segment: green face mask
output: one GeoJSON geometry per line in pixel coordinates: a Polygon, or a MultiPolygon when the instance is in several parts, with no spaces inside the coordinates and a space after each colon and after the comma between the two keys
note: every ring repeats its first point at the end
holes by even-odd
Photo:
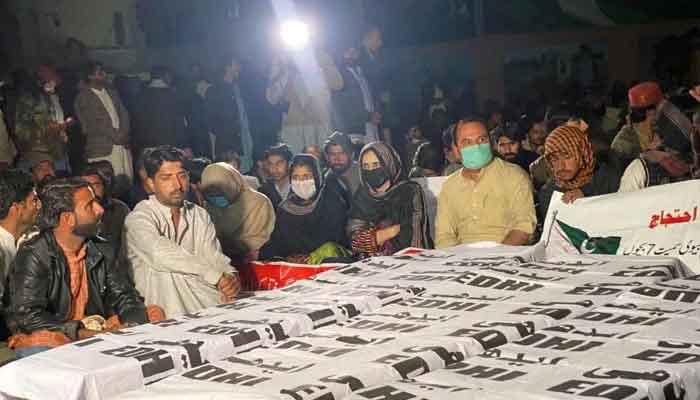
{"type": "Polygon", "coordinates": [[[493,158],[492,150],[490,144],[486,143],[487,144],[481,144],[469,146],[461,149],[462,161],[463,166],[468,169],[477,170],[486,166],[493,158]]]}

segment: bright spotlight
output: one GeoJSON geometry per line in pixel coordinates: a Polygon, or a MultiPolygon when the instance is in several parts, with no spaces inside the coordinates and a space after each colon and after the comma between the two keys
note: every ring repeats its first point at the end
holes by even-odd
{"type": "Polygon", "coordinates": [[[289,20],[281,24],[281,37],[283,42],[286,47],[292,50],[297,50],[306,47],[310,39],[310,33],[308,25],[298,20],[289,20]]]}

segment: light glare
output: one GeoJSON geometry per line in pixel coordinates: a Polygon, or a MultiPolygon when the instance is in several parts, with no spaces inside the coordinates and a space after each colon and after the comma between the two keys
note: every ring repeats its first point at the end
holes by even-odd
{"type": "Polygon", "coordinates": [[[286,47],[293,50],[305,48],[309,42],[310,34],[307,24],[297,20],[290,20],[281,24],[281,38],[286,47]]]}

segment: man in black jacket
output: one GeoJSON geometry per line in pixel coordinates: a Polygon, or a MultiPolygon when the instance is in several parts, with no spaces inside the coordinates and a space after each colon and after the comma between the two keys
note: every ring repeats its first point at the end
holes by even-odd
{"type": "Polygon", "coordinates": [[[168,144],[176,146],[191,154],[192,145],[187,135],[185,124],[185,110],[179,95],[171,85],[172,80],[170,71],[164,67],[154,67],[151,72],[151,80],[147,87],[140,93],[132,113],[132,153],[138,155],[146,148],[168,144]]]}
{"type": "Polygon", "coordinates": [[[158,318],[152,309],[147,310],[124,270],[115,265],[115,251],[109,244],[96,237],[98,226],[103,210],[88,183],[81,178],[58,179],[44,187],[40,195],[42,206],[39,221],[41,233],[24,244],[20,249],[12,265],[8,281],[7,308],[7,322],[12,335],[8,343],[20,358],[77,340],[93,336],[103,330],[117,329],[123,326],[142,324],[158,318]]]}
{"type": "Polygon", "coordinates": [[[377,111],[376,102],[371,85],[359,63],[359,53],[356,48],[350,47],[343,52],[342,66],[339,70],[343,78],[344,86],[341,90],[333,93],[333,124],[335,129],[350,135],[356,142],[367,143],[384,139],[379,133],[379,128],[381,124],[381,115],[377,111]]]}

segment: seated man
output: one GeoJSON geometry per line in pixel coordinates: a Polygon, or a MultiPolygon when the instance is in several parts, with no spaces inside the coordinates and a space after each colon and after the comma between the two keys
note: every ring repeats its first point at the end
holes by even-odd
{"type": "Polygon", "coordinates": [[[620,155],[630,160],[637,158],[641,153],[651,150],[658,150],[662,142],[683,153],[690,152],[689,140],[692,129],[692,123],[678,108],[665,97],[658,84],[654,82],[643,82],[631,88],[628,93],[630,111],[628,124],[619,131],[611,145],[611,149],[620,155]]]}
{"type": "Polygon", "coordinates": [[[9,341],[9,346],[16,351],[20,358],[77,340],[92,336],[103,330],[114,330],[126,326],[153,322],[164,318],[163,311],[156,307],[146,308],[134,287],[130,284],[126,275],[113,268],[115,253],[113,247],[95,237],[103,210],[88,183],[81,179],[72,178],[55,180],[42,189],[40,196],[43,205],[39,218],[41,233],[23,244],[19,250],[11,268],[8,281],[7,306],[7,324],[13,335],[9,341]]]}
{"type": "Polygon", "coordinates": [[[562,201],[567,204],[572,203],[580,198],[607,194],[616,192],[619,186],[623,163],[618,158],[615,153],[595,155],[588,135],[576,127],[564,125],[554,130],[547,139],[545,145],[545,159],[554,176],[540,190],[538,194],[539,202],[539,211],[542,218],[546,217],[553,192],[558,191],[564,193],[562,201]]]}
{"type": "Polygon", "coordinates": [[[620,182],[619,192],[630,192],[639,190],[649,187],[682,181],[698,177],[698,168],[700,160],[698,156],[698,136],[700,125],[700,111],[693,114],[691,135],[687,140],[682,138],[675,145],[673,141],[667,141],[662,136],[660,147],[642,152],[639,157],[631,162],[625,170],[620,182]]]}
{"type": "Polygon", "coordinates": [[[352,159],[353,151],[353,146],[350,137],[341,132],[335,131],[324,144],[324,151],[328,169],[325,176],[326,184],[330,187],[337,187],[349,210],[352,203],[352,199],[360,184],[360,169],[359,164],[352,159]]]}
{"type": "Polygon", "coordinates": [[[110,242],[115,249],[121,249],[124,221],[130,210],[128,206],[120,200],[112,197],[113,183],[114,176],[111,167],[108,161],[100,161],[88,164],[82,174],[82,178],[88,182],[93,190],[98,201],[104,210],[99,227],[99,234],[110,242]]]}
{"type": "Polygon", "coordinates": [[[536,225],[536,220],[532,186],[525,171],[518,166],[493,157],[488,133],[484,122],[477,119],[465,119],[456,124],[453,146],[461,151],[464,168],[452,174],[444,184],[438,199],[438,205],[436,227],[436,248],[444,248],[464,244],[489,241],[510,245],[524,245],[530,241],[536,225]]]}
{"type": "Polygon", "coordinates": [[[240,284],[235,270],[231,265],[230,259],[223,254],[214,224],[206,210],[186,200],[190,186],[188,173],[184,165],[184,154],[172,146],[160,146],[149,151],[144,161],[149,186],[153,188],[155,194],[137,205],[125,221],[125,237],[128,258],[136,287],[147,302],[161,305],[169,317],[193,312],[225,302],[231,302],[236,298],[240,284]]]}
{"type": "Polygon", "coordinates": [[[290,190],[290,165],[293,155],[289,148],[286,144],[280,144],[270,148],[265,154],[265,159],[266,165],[270,178],[267,182],[260,187],[259,192],[267,196],[270,199],[276,211],[280,203],[288,198],[290,190]]]}
{"type": "Polygon", "coordinates": [[[205,200],[201,190],[201,183],[203,171],[210,165],[213,163],[207,157],[200,157],[192,159],[185,159],[185,168],[189,171],[190,188],[187,199],[191,202],[203,207],[205,206],[205,200]]]}
{"type": "Polygon", "coordinates": [[[449,176],[458,171],[461,170],[462,166],[459,151],[454,145],[454,137],[456,124],[451,124],[442,134],[442,146],[446,164],[442,172],[442,176],[449,176]]]}
{"type": "MultiPolygon", "coordinates": [[[[0,173],[0,300],[4,293],[5,285],[11,264],[15,257],[20,237],[30,230],[34,224],[40,207],[40,203],[35,190],[35,186],[30,175],[20,170],[5,170],[0,173]]],[[[14,358],[14,353],[8,350],[4,341],[8,335],[4,320],[0,316],[0,365],[14,358]]]]}
{"type": "Polygon", "coordinates": [[[518,125],[514,123],[507,123],[504,127],[495,129],[491,134],[493,140],[495,145],[494,148],[500,157],[504,160],[522,167],[525,171],[529,171],[530,165],[540,156],[536,153],[522,148],[520,134],[518,125]]]}
{"type": "Polygon", "coordinates": [[[31,229],[34,224],[41,205],[35,189],[35,185],[30,175],[20,170],[8,170],[0,172],[0,292],[0,298],[2,298],[5,281],[9,273],[10,266],[16,255],[18,240],[31,229]]]}

